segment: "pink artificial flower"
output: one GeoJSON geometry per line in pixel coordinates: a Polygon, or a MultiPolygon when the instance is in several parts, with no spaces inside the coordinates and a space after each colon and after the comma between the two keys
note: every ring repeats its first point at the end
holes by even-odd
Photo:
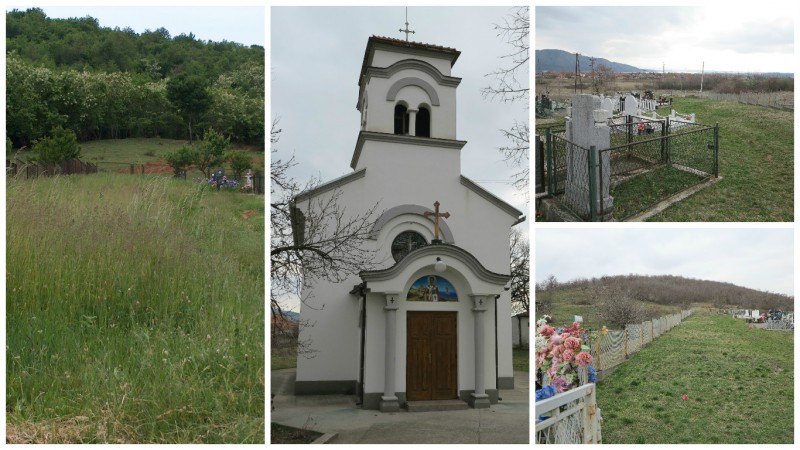
{"type": "Polygon", "coordinates": [[[546,337],[549,337],[555,334],[555,329],[552,327],[548,325],[544,325],[538,330],[539,334],[540,334],[546,337]]]}
{"type": "Polygon", "coordinates": [[[552,383],[553,384],[555,388],[557,393],[562,393],[568,390],[569,387],[566,381],[563,376],[558,376],[560,377],[555,378],[552,383]]]}
{"type": "Polygon", "coordinates": [[[555,344],[557,345],[561,343],[561,338],[559,335],[553,334],[551,338],[551,343],[555,344]]]}
{"type": "Polygon", "coordinates": [[[563,350],[561,354],[561,357],[562,361],[567,362],[567,363],[572,362],[573,357],[574,359],[574,354],[573,350],[567,348],[567,349],[563,350]]]}
{"type": "Polygon", "coordinates": [[[561,334],[561,340],[564,341],[569,337],[570,337],[570,333],[566,332],[565,332],[561,334]]]}
{"type": "Polygon", "coordinates": [[[587,352],[584,351],[584,352],[577,353],[579,354],[575,357],[576,362],[581,366],[586,366],[590,365],[593,361],[593,359],[592,355],[587,352]]]}
{"type": "Polygon", "coordinates": [[[574,351],[580,351],[581,347],[581,340],[580,338],[572,337],[568,337],[565,342],[565,346],[570,349],[574,351]]]}
{"type": "Polygon", "coordinates": [[[688,395],[683,395],[682,398],[683,401],[688,400],[688,395]]]}

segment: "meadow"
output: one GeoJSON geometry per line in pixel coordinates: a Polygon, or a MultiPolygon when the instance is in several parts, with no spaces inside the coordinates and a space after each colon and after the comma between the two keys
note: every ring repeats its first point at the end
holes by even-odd
{"type": "Polygon", "coordinates": [[[264,197],[211,190],[207,185],[163,177],[99,174],[7,181],[6,368],[6,413],[8,443],[263,443],[265,423],[264,368],[264,197]]]}
{"type": "MultiPolygon", "coordinates": [[[[794,149],[793,112],[760,106],[694,97],[674,97],[672,109],[684,114],[695,113],[697,122],[708,125],[720,124],[719,139],[719,174],[722,179],[717,183],[681,201],[649,219],[655,221],[753,222],[758,221],[792,221],[794,216],[794,149]]],[[[547,126],[563,126],[563,118],[536,119],[537,131],[547,126]]],[[[638,197],[638,192],[626,186],[627,192],[622,193],[621,199],[638,197]]],[[[644,180],[636,183],[647,185],[652,184],[650,180],[644,180]]],[[[660,109],[659,114],[668,114],[669,109],[660,109]]],[[[683,185],[684,181],[678,180],[671,184],[683,185]]],[[[556,116],[563,115],[563,111],[558,110],[556,116]]],[[[629,209],[640,207],[632,204],[629,209]]],[[[650,191],[641,191],[648,196],[650,191]]]]}
{"type": "Polygon", "coordinates": [[[791,444],[793,440],[794,409],[793,390],[793,333],[755,329],[750,330],[743,321],[695,308],[695,314],[650,344],[598,384],[597,399],[603,418],[602,428],[603,444],[670,444],[687,443],[704,444],[717,443],[740,444],[791,444]]]}

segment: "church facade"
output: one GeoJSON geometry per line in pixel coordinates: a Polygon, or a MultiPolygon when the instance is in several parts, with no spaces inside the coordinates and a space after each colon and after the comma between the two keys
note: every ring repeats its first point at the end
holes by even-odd
{"type": "Polygon", "coordinates": [[[298,357],[295,394],[355,394],[363,408],[396,411],[407,402],[459,399],[478,409],[498,401],[499,389],[513,388],[511,325],[509,229],[525,219],[521,212],[460,174],[460,155],[466,142],[456,139],[456,91],[461,80],[450,73],[461,52],[451,48],[373,36],[368,41],[360,75],[357,107],[361,114],[361,127],[350,163],[353,172],[295,197],[297,211],[307,211],[325,198],[336,194],[340,208],[353,215],[363,213],[365,206],[378,204],[379,211],[366,244],[375,256],[370,269],[339,283],[311,279],[302,297],[300,339],[314,350],[313,358],[298,357]]]}

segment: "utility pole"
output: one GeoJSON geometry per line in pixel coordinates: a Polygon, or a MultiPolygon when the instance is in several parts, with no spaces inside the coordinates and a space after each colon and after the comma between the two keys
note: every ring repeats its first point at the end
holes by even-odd
{"type": "Polygon", "coordinates": [[[704,60],[702,64],[701,75],[701,81],[700,92],[702,95],[703,89],[704,69],[704,60]]]}

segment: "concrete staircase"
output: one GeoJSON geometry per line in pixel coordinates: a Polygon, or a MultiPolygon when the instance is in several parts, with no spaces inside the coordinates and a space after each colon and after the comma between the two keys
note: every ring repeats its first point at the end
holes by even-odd
{"type": "Polygon", "coordinates": [[[467,403],[461,400],[454,399],[452,400],[415,401],[411,401],[407,402],[407,408],[408,412],[418,412],[441,411],[465,410],[470,408],[467,403]]]}

